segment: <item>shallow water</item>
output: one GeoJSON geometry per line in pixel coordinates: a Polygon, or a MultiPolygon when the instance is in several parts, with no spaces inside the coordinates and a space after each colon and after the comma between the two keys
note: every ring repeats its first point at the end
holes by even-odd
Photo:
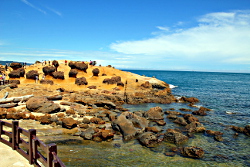
{"type": "MultiPolygon", "coordinates": [[[[182,145],[187,146],[195,146],[202,147],[205,151],[205,156],[201,159],[194,159],[182,157],[178,155],[171,157],[164,155],[170,148],[175,146],[168,143],[164,142],[154,148],[147,148],[142,146],[135,140],[128,142],[122,142],[121,136],[117,136],[112,142],[106,142],[98,143],[91,141],[84,141],[81,143],[76,143],[58,144],[58,152],[59,156],[67,166],[185,166],[242,166],[250,166],[250,137],[240,133],[238,137],[234,137],[235,132],[230,129],[230,125],[240,126],[243,127],[250,123],[250,74],[220,73],[192,72],[162,71],[131,71],[131,72],[151,77],[153,76],[177,87],[172,90],[173,94],[177,96],[197,97],[201,102],[197,105],[209,108],[214,110],[207,112],[208,116],[198,116],[199,119],[206,128],[210,130],[214,130],[223,132],[223,142],[217,142],[211,136],[207,136],[203,133],[197,134],[186,143],[182,145]]],[[[147,111],[150,107],[160,106],[164,111],[174,107],[177,112],[179,108],[189,108],[186,104],[178,103],[170,104],[153,104],[131,105],[124,105],[123,107],[127,108],[131,111],[136,111],[140,110],[147,111]]],[[[167,119],[165,114],[165,120],[167,124],[166,128],[174,128],[178,125],[167,119]]],[[[191,110],[197,110],[191,107],[190,107],[191,110]]]]}

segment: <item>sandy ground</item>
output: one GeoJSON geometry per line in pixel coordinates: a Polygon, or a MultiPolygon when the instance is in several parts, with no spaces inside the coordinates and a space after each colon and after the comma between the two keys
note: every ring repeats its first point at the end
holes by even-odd
{"type": "Polygon", "coordinates": [[[30,165],[28,161],[29,160],[27,160],[17,152],[12,150],[12,148],[0,142],[0,166],[3,167],[33,167],[33,165],[30,165]]]}

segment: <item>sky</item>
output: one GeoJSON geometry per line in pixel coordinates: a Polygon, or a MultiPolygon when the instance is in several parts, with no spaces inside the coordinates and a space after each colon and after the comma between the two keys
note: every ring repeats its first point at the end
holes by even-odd
{"type": "Polygon", "coordinates": [[[0,0],[0,60],[21,61],[29,63],[35,63],[35,61],[50,60],[59,60],[88,61],[93,60],[97,61],[97,65],[107,66],[111,65],[119,69],[165,70],[199,71],[250,72],[250,0],[0,0]]]}

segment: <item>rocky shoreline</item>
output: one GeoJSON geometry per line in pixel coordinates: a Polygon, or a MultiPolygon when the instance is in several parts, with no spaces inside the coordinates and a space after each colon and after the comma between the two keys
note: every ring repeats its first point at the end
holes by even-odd
{"type": "MultiPolygon", "coordinates": [[[[182,97],[177,99],[171,92],[168,84],[153,78],[144,77],[128,73],[116,71],[111,67],[94,67],[78,62],[70,62],[67,66],[59,62],[56,66],[43,66],[38,63],[28,70],[14,64],[11,71],[7,71],[9,75],[10,84],[0,86],[1,94],[3,98],[0,101],[0,119],[11,120],[22,120],[22,122],[33,120],[39,124],[29,122],[26,126],[38,129],[38,136],[44,136],[70,134],[84,140],[92,140],[97,142],[108,141],[112,141],[115,136],[120,136],[125,141],[137,139],[143,146],[150,147],[156,147],[162,142],[173,143],[176,147],[172,147],[170,151],[165,153],[166,156],[173,156],[177,154],[187,157],[194,158],[202,158],[206,152],[201,147],[191,146],[183,147],[182,145],[193,137],[194,133],[201,133],[213,137],[215,141],[223,141],[223,132],[209,130],[200,122],[197,116],[206,116],[210,109],[204,107],[196,108],[194,106],[199,100],[193,97],[182,97]],[[163,104],[176,103],[184,103],[195,108],[192,110],[183,108],[178,111],[171,109],[165,111],[160,107],[155,107],[151,108],[147,111],[129,111],[121,106],[124,104],[142,104],[145,103],[159,103],[163,104]],[[166,117],[178,126],[173,129],[169,129],[163,117],[166,117]],[[35,76],[45,74],[47,79],[40,80],[40,84],[34,84],[35,76]],[[68,76],[61,72],[56,72],[55,67],[61,70],[68,68],[68,76]],[[71,80],[73,80],[73,85],[77,85],[77,90],[63,85],[69,85],[71,80]],[[112,70],[112,75],[108,75],[108,70],[112,70]],[[67,80],[67,84],[58,82],[67,80]],[[100,71],[106,72],[99,76],[100,71]],[[40,125],[46,125],[42,129],[40,125]],[[27,70],[28,75],[24,76],[27,70]],[[18,74],[13,75],[13,71],[18,74]]],[[[243,133],[250,136],[250,125],[243,128],[237,127],[230,127],[238,133],[243,133]]]]}

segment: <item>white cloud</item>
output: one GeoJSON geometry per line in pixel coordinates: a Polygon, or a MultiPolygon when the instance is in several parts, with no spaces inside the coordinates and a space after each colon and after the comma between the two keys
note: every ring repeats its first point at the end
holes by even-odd
{"type": "Polygon", "coordinates": [[[54,9],[47,7],[47,9],[48,9],[59,16],[62,16],[62,13],[54,9]]]}
{"type": "Polygon", "coordinates": [[[250,11],[235,11],[233,12],[228,12],[210,13],[199,18],[197,22],[197,26],[181,30],[177,29],[170,32],[168,27],[165,28],[160,26],[156,27],[162,31],[166,31],[166,33],[160,33],[153,38],[134,41],[128,41],[112,43],[109,48],[120,53],[129,54],[138,54],[138,56],[149,55],[153,58],[162,57],[182,58],[186,59],[213,60],[232,62],[237,60],[239,62],[246,63],[245,61],[250,62],[249,58],[250,52],[249,45],[250,47],[250,11]]]}
{"type": "Polygon", "coordinates": [[[45,14],[46,14],[46,11],[43,10],[35,6],[26,0],[21,0],[22,2],[35,9],[45,14]]]}

